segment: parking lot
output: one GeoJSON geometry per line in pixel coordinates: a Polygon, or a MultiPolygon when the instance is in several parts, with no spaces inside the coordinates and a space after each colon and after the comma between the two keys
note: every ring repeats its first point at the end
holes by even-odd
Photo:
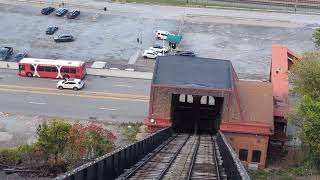
{"type": "MultiPolygon", "coordinates": [[[[63,59],[93,61],[107,61],[116,64],[126,64],[131,56],[139,50],[143,50],[156,43],[163,44],[156,40],[153,32],[158,29],[167,30],[176,34],[180,28],[181,18],[168,15],[159,16],[156,6],[141,12],[137,15],[130,13],[110,11],[97,11],[93,10],[82,12],[78,18],[71,20],[64,17],[57,17],[53,14],[46,16],[40,14],[41,8],[47,6],[36,4],[27,6],[5,5],[1,4],[0,9],[0,20],[4,25],[0,26],[0,46],[13,46],[15,51],[27,51],[30,57],[57,59],[63,59]],[[50,24],[60,27],[56,34],[69,33],[75,37],[75,41],[66,43],[55,43],[52,35],[46,35],[45,30],[50,24]],[[136,42],[137,37],[142,37],[142,44],[136,42]],[[152,9],[154,9],[154,14],[148,14],[152,9]]],[[[183,38],[179,48],[186,50],[193,50],[198,56],[203,57],[231,60],[238,74],[256,74],[268,77],[269,72],[272,44],[277,43],[287,44],[292,50],[301,53],[314,48],[312,40],[313,25],[303,24],[296,25],[286,21],[265,21],[257,19],[253,20],[225,18],[214,16],[187,16],[181,29],[183,38]]],[[[139,58],[136,65],[145,70],[152,71],[153,60],[146,60],[139,58]]],[[[131,12],[134,8],[148,8],[148,6],[134,6],[126,5],[131,12]]],[[[168,11],[173,11],[173,8],[168,8],[168,11]]]]}
{"type": "Polygon", "coordinates": [[[0,20],[2,25],[0,27],[0,38],[1,46],[12,46],[15,52],[20,51],[27,51],[30,57],[57,59],[84,60],[87,61],[93,60],[98,61],[113,60],[128,61],[129,57],[133,55],[139,48],[143,49],[153,44],[156,40],[153,31],[157,29],[162,28],[174,31],[176,27],[176,22],[161,20],[155,21],[151,19],[141,19],[134,17],[124,17],[105,14],[99,14],[88,12],[83,12],[75,19],[68,19],[65,17],[56,17],[53,13],[47,16],[39,14],[41,10],[40,6],[26,6],[28,7],[1,5],[0,8],[0,20]],[[66,33],[70,33],[75,37],[75,41],[66,43],[55,43],[53,39],[54,35],[46,35],[45,32],[49,25],[58,26],[59,28],[55,35],[66,33]],[[142,45],[136,42],[137,37],[142,37],[142,45]]]}

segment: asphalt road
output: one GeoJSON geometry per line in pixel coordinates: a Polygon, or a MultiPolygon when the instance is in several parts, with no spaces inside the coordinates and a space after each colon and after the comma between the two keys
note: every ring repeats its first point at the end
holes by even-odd
{"type": "MultiPolygon", "coordinates": [[[[65,0],[68,9],[81,8],[81,14],[77,19],[71,20],[57,17],[53,14],[46,16],[40,14],[40,9],[47,5],[36,3],[18,2],[14,0],[0,0],[0,22],[6,26],[0,26],[0,46],[13,46],[15,52],[24,50],[28,52],[30,57],[56,59],[82,60],[86,61],[95,60],[107,61],[112,64],[126,65],[130,57],[139,50],[143,50],[156,43],[161,44],[161,42],[156,40],[153,31],[158,29],[167,30],[174,33],[180,32],[183,36],[179,49],[186,50],[193,50],[200,57],[231,60],[237,73],[268,76],[271,56],[271,46],[276,43],[285,44],[295,52],[302,53],[315,48],[311,38],[314,28],[319,26],[319,16],[311,15],[231,10],[204,8],[178,7],[150,5],[107,3],[103,1],[83,0],[65,0]],[[54,43],[52,37],[43,34],[48,25],[56,25],[60,28],[56,34],[69,33],[74,34],[76,41],[69,43],[54,43]],[[142,36],[143,44],[136,43],[136,38],[142,36]],[[106,12],[101,9],[105,6],[109,7],[106,12]],[[76,2],[80,7],[71,4],[76,2]]],[[[148,66],[147,70],[152,71],[152,60],[144,60],[138,59],[136,66],[148,66]]],[[[46,0],[50,2],[62,3],[56,0],[46,0]]]]}
{"type": "Polygon", "coordinates": [[[0,70],[0,111],[19,114],[28,114],[65,117],[76,119],[95,119],[98,121],[116,121],[120,122],[129,121],[143,121],[147,114],[148,110],[149,95],[150,85],[150,81],[144,80],[117,78],[103,78],[92,76],[87,76],[85,80],[86,84],[85,88],[81,91],[63,90],[59,90],[55,87],[57,79],[31,78],[19,77],[15,71],[7,70],[0,70]]]}

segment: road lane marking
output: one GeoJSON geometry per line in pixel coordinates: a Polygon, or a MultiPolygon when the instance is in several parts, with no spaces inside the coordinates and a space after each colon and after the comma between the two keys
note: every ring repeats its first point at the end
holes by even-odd
{"type": "Polygon", "coordinates": [[[134,86],[126,85],[116,85],[114,86],[121,87],[125,87],[132,88],[134,86]]]}
{"type": "Polygon", "coordinates": [[[98,109],[103,110],[107,110],[112,111],[116,111],[118,109],[109,108],[105,108],[103,107],[98,109]]]}
{"type": "Polygon", "coordinates": [[[0,91],[11,92],[15,92],[35,94],[51,95],[60,96],[78,97],[89,98],[103,99],[116,100],[130,101],[139,102],[144,102],[146,103],[150,101],[147,99],[132,98],[115,96],[100,96],[94,95],[76,94],[72,93],[72,94],[60,92],[49,92],[43,91],[25,90],[16,89],[4,88],[0,88],[0,91]]]}
{"type": "Polygon", "coordinates": [[[46,103],[40,102],[36,102],[30,101],[32,102],[27,102],[31,104],[41,105],[48,104],[46,103]]]}
{"type": "MultiPolygon", "coordinates": [[[[105,92],[87,91],[81,90],[83,91],[75,91],[65,90],[62,92],[73,94],[91,94],[100,95],[115,96],[127,98],[137,98],[149,100],[149,96],[138,95],[130,94],[119,93],[105,92]]],[[[9,88],[28,89],[32,90],[47,91],[56,91],[54,92],[62,91],[55,88],[50,88],[34,87],[28,86],[10,85],[2,85],[4,84],[0,85],[0,89],[1,87],[5,88],[9,88]]]]}

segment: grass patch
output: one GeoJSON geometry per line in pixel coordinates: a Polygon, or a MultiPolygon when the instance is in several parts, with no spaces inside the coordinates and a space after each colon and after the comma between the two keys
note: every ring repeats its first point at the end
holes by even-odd
{"type": "Polygon", "coordinates": [[[126,136],[128,140],[133,142],[136,141],[136,136],[139,132],[140,134],[140,128],[143,124],[141,122],[137,123],[130,122],[126,123],[122,123],[118,126],[123,130],[124,135],[126,136]]]}

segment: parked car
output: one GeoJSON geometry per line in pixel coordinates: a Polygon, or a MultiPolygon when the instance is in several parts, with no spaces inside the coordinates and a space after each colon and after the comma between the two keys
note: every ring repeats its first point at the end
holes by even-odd
{"type": "Polygon", "coordinates": [[[56,12],[56,16],[60,16],[61,17],[65,15],[66,13],[67,15],[68,10],[65,8],[59,8],[56,12]]]}
{"type": "Polygon", "coordinates": [[[62,34],[60,35],[59,35],[55,37],[54,36],[54,41],[57,42],[70,42],[74,40],[74,37],[72,35],[68,34],[62,34]]]}
{"type": "Polygon", "coordinates": [[[76,91],[83,88],[84,86],[84,81],[83,81],[80,79],[67,79],[59,81],[58,80],[56,87],[57,85],[57,88],[61,90],[64,89],[72,89],[76,91]]]}
{"type": "Polygon", "coordinates": [[[49,26],[46,31],[47,36],[48,35],[51,35],[55,33],[58,29],[58,27],[54,26],[49,26]]]}
{"type": "Polygon", "coordinates": [[[155,45],[149,48],[149,50],[150,50],[162,53],[164,50],[165,54],[167,51],[168,53],[169,47],[163,47],[159,45],[155,45]]]}
{"type": "Polygon", "coordinates": [[[56,8],[50,7],[45,7],[47,8],[43,8],[41,11],[41,14],[46,15],[48,15],[52,13],[55,9],[56,8]]]}
{"type": "Polygon", "coordinates": [[[0,50],[0,60],[5,60],[6,59],[11,55],[12,55],[13,52],[13,48],[11,47],[1,47],[0,50]]]}
{"type": "Polygon", "coordinates": [[[74,10],[72,11],[67,14],[67,18],[70,19],[74,19],[78,16],[80,15],[80,11],[78,10],[74,10]]]}
{"type": "Polygon", "coordinates": [[[187,56],[194,57],[197,55],[192,51],[176,51],[175,55],[182,56],[187,56]]]}
{"type": "Polygon", "coordinates": [[[169,33],[171,32],[161,30],[157,30],[156,32],[155,30],[156,37],[160,40],[166,40],[167,36],[172,33],[169,33]]]}
{"type": "Polygon", "coordinates": [[[17,61],[19,61],[24,58],[27,57],[27,53],[25,52],[20,52],[16,54],[15,59],[17,61]]]}
{"type": "Polygon", "coordinates": [[[156,59],[157,56],[162,56],[162,53],[157,52],[155,51],[149,50],[145,50],[142,56],[142,57],[152,59],[156,59]]]}

